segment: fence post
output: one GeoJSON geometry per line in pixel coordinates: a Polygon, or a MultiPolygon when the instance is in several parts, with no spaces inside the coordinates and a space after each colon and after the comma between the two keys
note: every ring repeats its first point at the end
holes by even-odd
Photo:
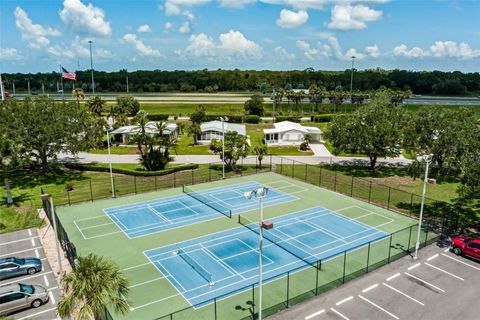
{"type": "Polygon", "coordinates": [[[194,169],[192,169],[191,172],[191,184],[194,185],[194,169]]]}
{"type": "Polygon", "coordinates": [[[270,153],[269,157],[270,155],[270,172],[271,172],[273,168],[272,160],[272,156],[270,153]]]}
{"type": "Polygon", "coordinates": [[[134,178],[134,193],[137,194],[137,180],[135,175],[134,178]]]}
{"type": "Polygon", "coordinates": [[[318,293],[318,288],[319,274],[320,265],[319,267],[320,263],[321,265],[321,260],[319,260],[318,262],[317,260],[316,281],[315,294],[317,297],[318,293]]]}
{"type": "Polygon", "coordinates": [[[391,187],[389,187],[388,199],[387,204],[387,209],[391,208],[390,207],[391,192],[391,187]]]}
{"type": "Polygon", "coordinates": [[[157,176],[154,176],[154,183],[155,191],[157,191],[158,190],[157,185],[157,176]]]}
{"type": "Polygon", "coordinates": [[[90,188],[91,202],[93,202],[93,192],[91,178],[89,181],[90,188]]]}
{"type": "Polygon", "coordinates": [[[390,263],[391,253],[391,247],[393,234],[390,234],[389,247],[388,258],[387,263],[390,263]]]}
{"type": "Polygon", "coordinates": [[[342,283],[345,283],[346,269],[346,257],[347,251],[344,251],[344,258],[343,273],[342,283]]]}
{"type": "Polygon", "coordinates": [[[174,170],[173,177],[173,186],[175,189],[176,185],[176,173],[174,170]]]}
{"type": "Polygon", "coordinates": [[[304,180],[306,183],[307,179],[308,165],[309,164],[305,164],[305,175],[304,180]]]}
{"type": "Polygon", "coordinates": [[[410,225],[409,237],[407,249],[407,252],[409,255],[410,251],[410,247],[411,239],[413,224],[411,227],[410,225]]]}
{"type": "MultiPolygon", "coordinates": [[[[113,178],[113,184],[115,192],[115,195],[117,190],[116,187],[116,180],[114,175],[113,178]]],[[[112,196],[113,198],[113,193],[112,196]]]]}
{"type": "Polygon", "coordinates": [[[428,228],[425,228],[426,232],[425,233],[425,237],[424,246],[425,248],[427,244],[428,234],[428,228]]]}
{"type": "MultiPolygon", "coordinates": [[[[258,159],[259,158],[255,157],[255,168],[257,174],[258,172],[258,159]]],[[[243,157],[242,159],[242,167],[243,165],[243,157]]]]}
{"type": "Polygon", "coordinates": [[[322,182],[322,167],[320,167],[319,180],[319,186],[321,186],[322,182]]]}
{"type": "Polygon", "coordinates": [[[370,252],[371,242],[369,242],[368,245],[367,257],[366,272],[367,274],[369,271],[369,266],[370,252]]]}
{"type": "Polygon", "coordinates": [[[335,170],[334,179],[334,191],[337,191],[337,173],[335,170]]]}
{"type": "Polygon", "coordinates": [[[351,190],[350,197],[353,197],[353,192],[354,180],[354,176],[352,176],[351,183],[351,190]]]}
{"type": "Polygon", "coordinates": [[[292,172],[292,178],[295,178],[295,160],[291,160],[293,161],[292,164],[293,167],[292,172]]]}
{"type": "Polygon", "coordinates": [[[371,200],[371,193],[372,181],[369,181],[369,192],[368,201],[370,204],[371,200]]]}
{"type": "Polygon", "coordinates": [[[211,182],[211,172],[212,168],[211,167],[211,163],[209,166],[209,182],[211,182]]]}
{"type": "Polygon", "coordinates": [[[412,192],[411,195],[411,200],[410,205],[409,216],[411,217],[413,209],[413,198],[414,194],[412,192]]]}
{"type": "Polygon", "coordinates": [[[217,318],[217,301],[215,297],[214,299],[214,319],[216,320],[217,318]]]}
{"type": "Polygon", "coordinates": [[[66,192],[67,190],[67,195],[68,203],[69,207],[71,205],[70,196],[70,192],[67,188],[66,192]]]}
{"type": "Polygon", "coordinates": [[[283,157],[280,157],[281,161],[280,168],[280,174],[284,173],[283,172],[283,157]]]}
{"type": "Polygon", "coordinates": [[[290,271],[288,271],[287,274],[287,291],[286,304],[286,308],[290,307],[289,306],[289,289],[290,275],[290,271]]]}
{"type": "Polygon", "coordinates": [[[255,299],[255,286],[256,285],[252,284],[252,307],[253,319],[257,318],[255,316],[255,304],[256,306],[255,299]]]}

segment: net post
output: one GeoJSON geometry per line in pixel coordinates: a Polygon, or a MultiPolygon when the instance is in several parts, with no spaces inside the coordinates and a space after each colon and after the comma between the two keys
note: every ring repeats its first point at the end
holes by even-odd
{"type": "Polygon", "coordinates": [[[344,257],[343,272],[342,283],[345,283],[346,271],[346,262],[347,252],[345,249],[344,253],[344,257]]]}
{"type": "Polygon", "coordinates": [[[367,258],[366,267],[366,273],[370,272],[369,271],[369,266],[370,254],[371,244],[371,240],[368,244],[367,258]]]}
{"type": "Polygon", "coordinates": [[[217,298],[214,298],[214,319],[217,320],[217,298]]]}

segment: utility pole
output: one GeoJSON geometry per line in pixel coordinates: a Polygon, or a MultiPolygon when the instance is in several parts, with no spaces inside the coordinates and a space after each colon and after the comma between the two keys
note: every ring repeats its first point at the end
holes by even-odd
{"type": "Polygon", "coordinates": [[[354,64],[354,59],[357,57],[353,56],[351,57],[352,61],[351,73],[350,90],[350,103],[352,103],[352,97],[353,81],[354,64]]]}
{"type": "Polygon", "coordinates": [[[91,69],[91,73],[92,91],[93,95],[95,95],[95,86],[94,79],[93,64],[92,47],[92,40],[90,40],[88,41],[90,50],[91,69]]]}
{"type": "Polygon", "coordinates": [[[1,100],[4,101],[5,99],[4,89],[3,82],[1,77],[1,73],[0,76],[0,88],[1,100]]]}

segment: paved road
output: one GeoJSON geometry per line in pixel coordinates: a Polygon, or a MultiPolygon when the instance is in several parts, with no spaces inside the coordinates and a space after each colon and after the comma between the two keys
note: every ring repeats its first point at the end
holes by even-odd
{"type": "Polygon", "coordinates": [[[415,261],[411,257],[407,256],[336,289],[292,307],[269,318],[273,320],[288,319],[323,320],[395,320],[404,319],[427,320],[448,320],[452,319],[465,320],[479,319],[480,307],[478,300],[478,288],[480,288],[480,263],[463,257],[458,257],[435,244],[419,251],[419,260],[415,261]]]}
{"type": "Polygon", "coordinates": [[[28,229],[0,235],[0,258],[13,256],[22,258],[31,257],[36,257],[41,259],[43,266],[43,270],[39,273],[30,276],[28,275],[7,279],[0,281],[0,285],[20,282],[28,284],[37,284],[46,288],[49,292],[49,301],[45,304],[35,309],[28,309],[12,314],[10,317],[16,320],[32,319],[47,320],[57,319],[56,306],[60,298],[60,292],[58,285],[51,268],[46,258],[43,248],[39,239],[42,235],[38,233],[37,229],[28,229]]]}

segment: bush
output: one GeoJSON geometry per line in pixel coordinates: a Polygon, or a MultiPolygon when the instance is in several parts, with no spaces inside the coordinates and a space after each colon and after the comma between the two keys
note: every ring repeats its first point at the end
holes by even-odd
{"type": "Polygon", "coordinates": [[[299,123],[301,121],[301,117],[297,116],[278,116],[274,118],[276,118],[276,122],[287,121],[295,122],[299,123]]]}
{"type": "Polygon", "coordinates": [[[163,121],[168,120],[169,116],[168,114],[148,114],[147,116],[148,120],[153,121],[163,121]]]}
{"type": "Polygon", "coordinates": [[[321,115],[317,115],[311,116],[311,121],[314,122],[330,122],[332,119],[334,115],[335,114],[319,114],[321,115]]]}
{"type": "Polygon", "coordinates": [[[256,115],[246,115],[244,118],[244,122],[247,123],[254,124],[258,124],[260,121],[260,117],[256,115]]]}
{"type": "MultiPolygon", "coordinates": [[[[197,169],[199,164],[184,164],[162,170],[156,171],[142,171],[129,169],[117,168],[113,167],[112,170],[114,173],[130,175],[135,176],[158,176],[165,175],[180,171],[197,169]]],[[[93,164],[65,163],[65,167],[69,169],[84,171],[109,172],[109,167],[104,167],[98,166],[98,164],[93,164]]]]}
{"type": "Polygon", "coordinates": [[[300,145],[299,149],[302,151],[307,151],[308,147],[308,143],[306,142],[302,142],[300,145]]]}

